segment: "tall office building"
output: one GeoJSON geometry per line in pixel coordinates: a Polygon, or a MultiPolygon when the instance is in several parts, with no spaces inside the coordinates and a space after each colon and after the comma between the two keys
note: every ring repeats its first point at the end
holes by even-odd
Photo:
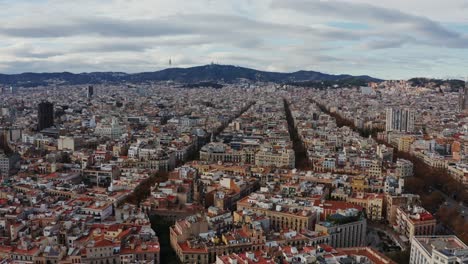
{"type": "Polygon", "coordinates": [[[0,152],[1,150],[6,151],[4,150],[9,150],[7,134],[7,129],[1,128],[0,129],[0,152]]]}
{"type": "Polygon", "coordinates": [[[459,89],[459,112],[463,112],[467,110],[468,110],[468,77],[467,80],[465,83],[465,87],[459,89]]]}
{"type": "Polygon", "coordinates": [[[94,87],[92,86],[88,86],[87,91],[87,98],[92,98],[94,94],[94,87]]]}
{"type": "Polygon", "coordinates": [[[48,102],[41,102],[38,106],[38,130],[40,131],[46,128],[52,127],[54,124],[54,107],[52,103],[48,102]]]}
{"type": "Polygon", "coordinates": [[[415,114],[413,110],[406,108],[392,108],[386,108],[386,131],[412,132],[414,132],[415,114]]]}

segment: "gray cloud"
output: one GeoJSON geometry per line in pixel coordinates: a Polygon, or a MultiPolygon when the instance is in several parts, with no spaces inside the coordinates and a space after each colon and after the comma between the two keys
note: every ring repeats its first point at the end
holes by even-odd
{"type": "Polygon", "coordinates": [[[96,35],[112,37],[116,37],[120,36],[131,37],[160,36],[186,34],[191,34],[190,29],[177,26],[166,21],[157,19],[137,20],[124,20],[109,18],[76,18],[61,24],[48,24],[36,25],[16,26],[10,26],[6,25],[0,28],[0,34],[16,37],[35,38],[49,38],[66,37],[80,35],[96,35]]]}
{"type": "Polygon", "coordinates": [[[404,44],[408,42],[408,38],[403,38],[397,39],[399,38],[395,38],[393,39],[384,39],[372,40],[365,43],[361,46],[364,49],[369,50],[386,49],[395,48],[399,48],[403,46],[404,44]]]}
{"type": "Polygon", "coordinates": [[[46,52],[28,51],[20,51],[22,52],[17,52],[13,54],[20,57],[25,57],[39,59],[44,59],[57,56],[63,55],[63,53],[62,52],[44,51],[46,52]]]}
{"type": "Polygon", "coordinates": [[[141,72],[150,69],[157,69],[154,67],[154,63],[151,59],[137,58],[139,59],[131,58],[122,58],[103,60],[96,62],[84,56],[82,57],[72,57],[68,58],[66,57],[59,60],[53,60],[45,58],[38,58],[31,60],[29,59],[10,61],[3,67],[7,69],[7,72],[61,72],[65,71],[80,72],[103,71],[109,71],[109,65],[112,65],[112,71],[120,72],[141,72]]]}
{"type": "MultiPolygon", "coordinates": [[[[360,21],[364,20],[370,22],[385,24],[390,27],[393,25],[406,27],[411,30],[407,32],[401,32],[401,34],[417,34],[430,40],[432,44],[458,48],[468,47],[468,38],[456,32],[446,29],[439,23],[425,17],[408,14],[397,10],[384,8],[362,3],[354,3],[343,1],[317,1],[295,0],[286,1],[278,0],[273,0],[271,6],[274,8],[288,9],[314,16],[332,16],[355,21],[360,21]]],[[[411,41],[411,38],[406,39],[411,41]]],[[[401,43],[396,44],[401,45],[401,43]]]]}
{"type": "Polygon", "coordinates": [[[167,17],[163,19],[117,19],[104,17],[82,18],[75,18],[68,21],[63,24],[49,24],[51,23],[37,24],[15,25],[11,26],[7,24],[0,28],[0,34],[13,37],[30,38],[49,38],[68,37],[84,35],[94,35],[108,37],[133,37],[137,38],[146,37],[155,37],[185,35],[210,35],[214,34],[229,35],[237,34],[236,38],[240,36],[275,35],[281,33],[287,35],[294,35],[303,37],[305,33],[321,37],[335,39],[359,39],[363,34],[359,32],[354,32],[333,28],[322,29],[305,26],[281,24],[254,20],[240,16],[228,15],[206,14],[198,14],[196,15],[183,15],[167,17]]]}
{"type": "Polygon", "coordinates": [[[26,57],[34,59],[43,59],[62,55],[63,53],[64,52],[49,50],[44,50],[38,49],[36,48],[32,45],[21,43],[16,43],[18,44],[2,47],[0,49],[0,54],[3,53],[9,54],[10,56],[14,56],[19,58],[26,57]]]}
{"type": "MultiPolygon", "coordinates": [[[[73,53],[97,53],[130,52],[143,53],[147,50],[172,47],[199,48],[205,45],[213,47],[234,48],[245,50],[265,50],[274,44],[269,41],[274,38],[298,39],[302,42],[318,42],[340,40],[347,40],[356,41],[368,35],[364,32],[356,31],[349,31],[330,27],[326,28],[301,25],[290,25],[254,20],[245,17],[233,15],[203,14],[192,14],[153,19],[116,19],[104,17],[93,17],[73,18],[62,24],[37,23],[33,24],[26,23],[13,25],[8,24],[0,29],[0,35],[28,39],[67,39],[71,38],[78,39],[83,38],[87,41],[79,41],[61,49],[62,54],[73,53]],[[88,40],[94,36],[95,40],[88,40]]],[[[31,54],[23,53],[23,58],[35,58],[31,54]]]]}
{"type": "Polygon", "coordinates": [[[154,44],[143,42],[135,42],[131,43],[125,42],[114,41],[112,42],[107,42],[89,43],[88,46],[83,46],[74,48],[69,52],[122,52],[126,51],[137,52],[142,52],[149,49],[154,46],[154,44]]]}

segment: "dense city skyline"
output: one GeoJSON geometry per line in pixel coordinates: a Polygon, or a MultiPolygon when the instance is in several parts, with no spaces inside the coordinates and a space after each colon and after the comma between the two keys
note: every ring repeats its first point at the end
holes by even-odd
{"type": "Polygon", "coordinates": [[[243,66],[261,70],[288,72],[300,70],[311,70],[335,74],[369,75],[385,79],[404,79],[415,77],[464,78],[468,39],[467,2],[459,0],[432,1],[430,5],[423,1],[370,1],[366,0],[346,1],[235,1],[231,2],[203,1],[178,2],[148,1],[82,1],[75,3],[68,1],[1,1],[0,20],[3,25],[0,31],[2,38],[0,49],[0,73],[38,72],[59,72],[124,71],[129,73],[165,69],[170,58],[174,67],[188,67],[213,62],[243,66]]]}
{"type": "MultiPolygon", "coordinates": [[[[363,263],[381,264],[464,263],[468,258],[468,95],[466,83],[443,81],[385,81],[360,84],[332,82],[325,86],[320,82],[289,84],[238,78],[226,83],[201,82],[193,86],[178,81],[112,82],[71,84],[55,79],[32,86],[26,81],[23,86],[0,86],[0,237],[0,260],[10,263],[86,263],[185,264],[318,263],[322,264],[363,263]]],[[[226,71],[236,71],[236,67],[228,67],[226,71]]]]}
{"type": "Polygon", "coordinates": [[[468,55],[468,0],[429,1],[425,0],[249,0],[227,1],[201,0],[111,0],[107,1],[19,0],[0,0],[0,213],[0,264],[404,264],[449,264],[468,263],[468,84],[466,63],[468,55]]]}

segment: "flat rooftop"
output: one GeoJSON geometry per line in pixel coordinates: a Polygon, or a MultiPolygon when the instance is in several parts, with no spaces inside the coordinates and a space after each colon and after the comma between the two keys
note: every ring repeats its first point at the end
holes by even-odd
{"type": "Polygon", "coordinates": [[[453,256],[456,251],[464,250],[468,255],[468,246],[455,236],[421,236],[414,238],[423,246],[425,250],[431,254],[433,249],[438,251],[447,256],[453,256]]]}

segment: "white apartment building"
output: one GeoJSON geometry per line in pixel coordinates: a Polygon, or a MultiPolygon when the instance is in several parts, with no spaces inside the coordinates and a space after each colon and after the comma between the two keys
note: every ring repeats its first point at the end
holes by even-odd
{"type": "Polygon", "coordinates": [[[414,132],[415,117],[415,113],[413,110],[406,108],[400,109],[402,108],[386,108],[386,131],[412,132],[414,132]]]}
{"type": "Polygon", "coordinates": [[[396,162],[396,168],[395,173],[397,177],[402,178],[409,177],[413,176],[413,163],[410,161],[403,159],[398,159],[396,162]]]}
{"type": "Polygon", "coordinates": [[[330,235],[331,242],[330,245],[335,248],[353,247],[366,246],[366,236],[367,222],[365,218],[350,222],[341,224],[337,224],[330,222],[321,222],[315,225],[315,231],[321,231],[325,232],[330,235]]]}
{"type": "Polygon", "coordinates": [[[465,184],[463,185],[468,185],[468,164],[461,163],[457,163],[455,164],[449,164],[447,167],[448,172],[450,176],[461,183],[465,184]]]}
{"type": "Polygon", "coordinates": [[[455,264],[468,263],[468,246],[455,236],[414,236],[411,240],[410,264],[455,264]]]}
{"type": "Polygon", "coordinates": [[[15,168],[16,163],[20,160],[20,156],[16,154],[10,155],[5,154],[1,149],[0,152],[0,176],[9,176],[11,172],[11,170],[15,168]]]}
{"type": "Polygon", "coordinates": [[[0,175],[5,176],[9,175],[10,167],[11,164],[10,159],[8,156],[3,153],[0,153],[0,175]]]}
{"type": "Polygon", "coordinates": [[[295,155],[293,149],[283,149],[277,152],[273,152],[269,150],[262,149],[255,154],[255,165],[260,166],[270,166],[281,167],[294,168],[295,164],[295,155]]]}
{"type": "Polygon", "coordinates": [[[97,135],[102,136],[106,136],[112,139],[116,139],[120,137],[123,133],[123,129],[119,124],[117,119],[116,118],[112,118],[112,120],[110,124],[105,122],[99,122],[96,127],[94,133],[97,135]]]}

